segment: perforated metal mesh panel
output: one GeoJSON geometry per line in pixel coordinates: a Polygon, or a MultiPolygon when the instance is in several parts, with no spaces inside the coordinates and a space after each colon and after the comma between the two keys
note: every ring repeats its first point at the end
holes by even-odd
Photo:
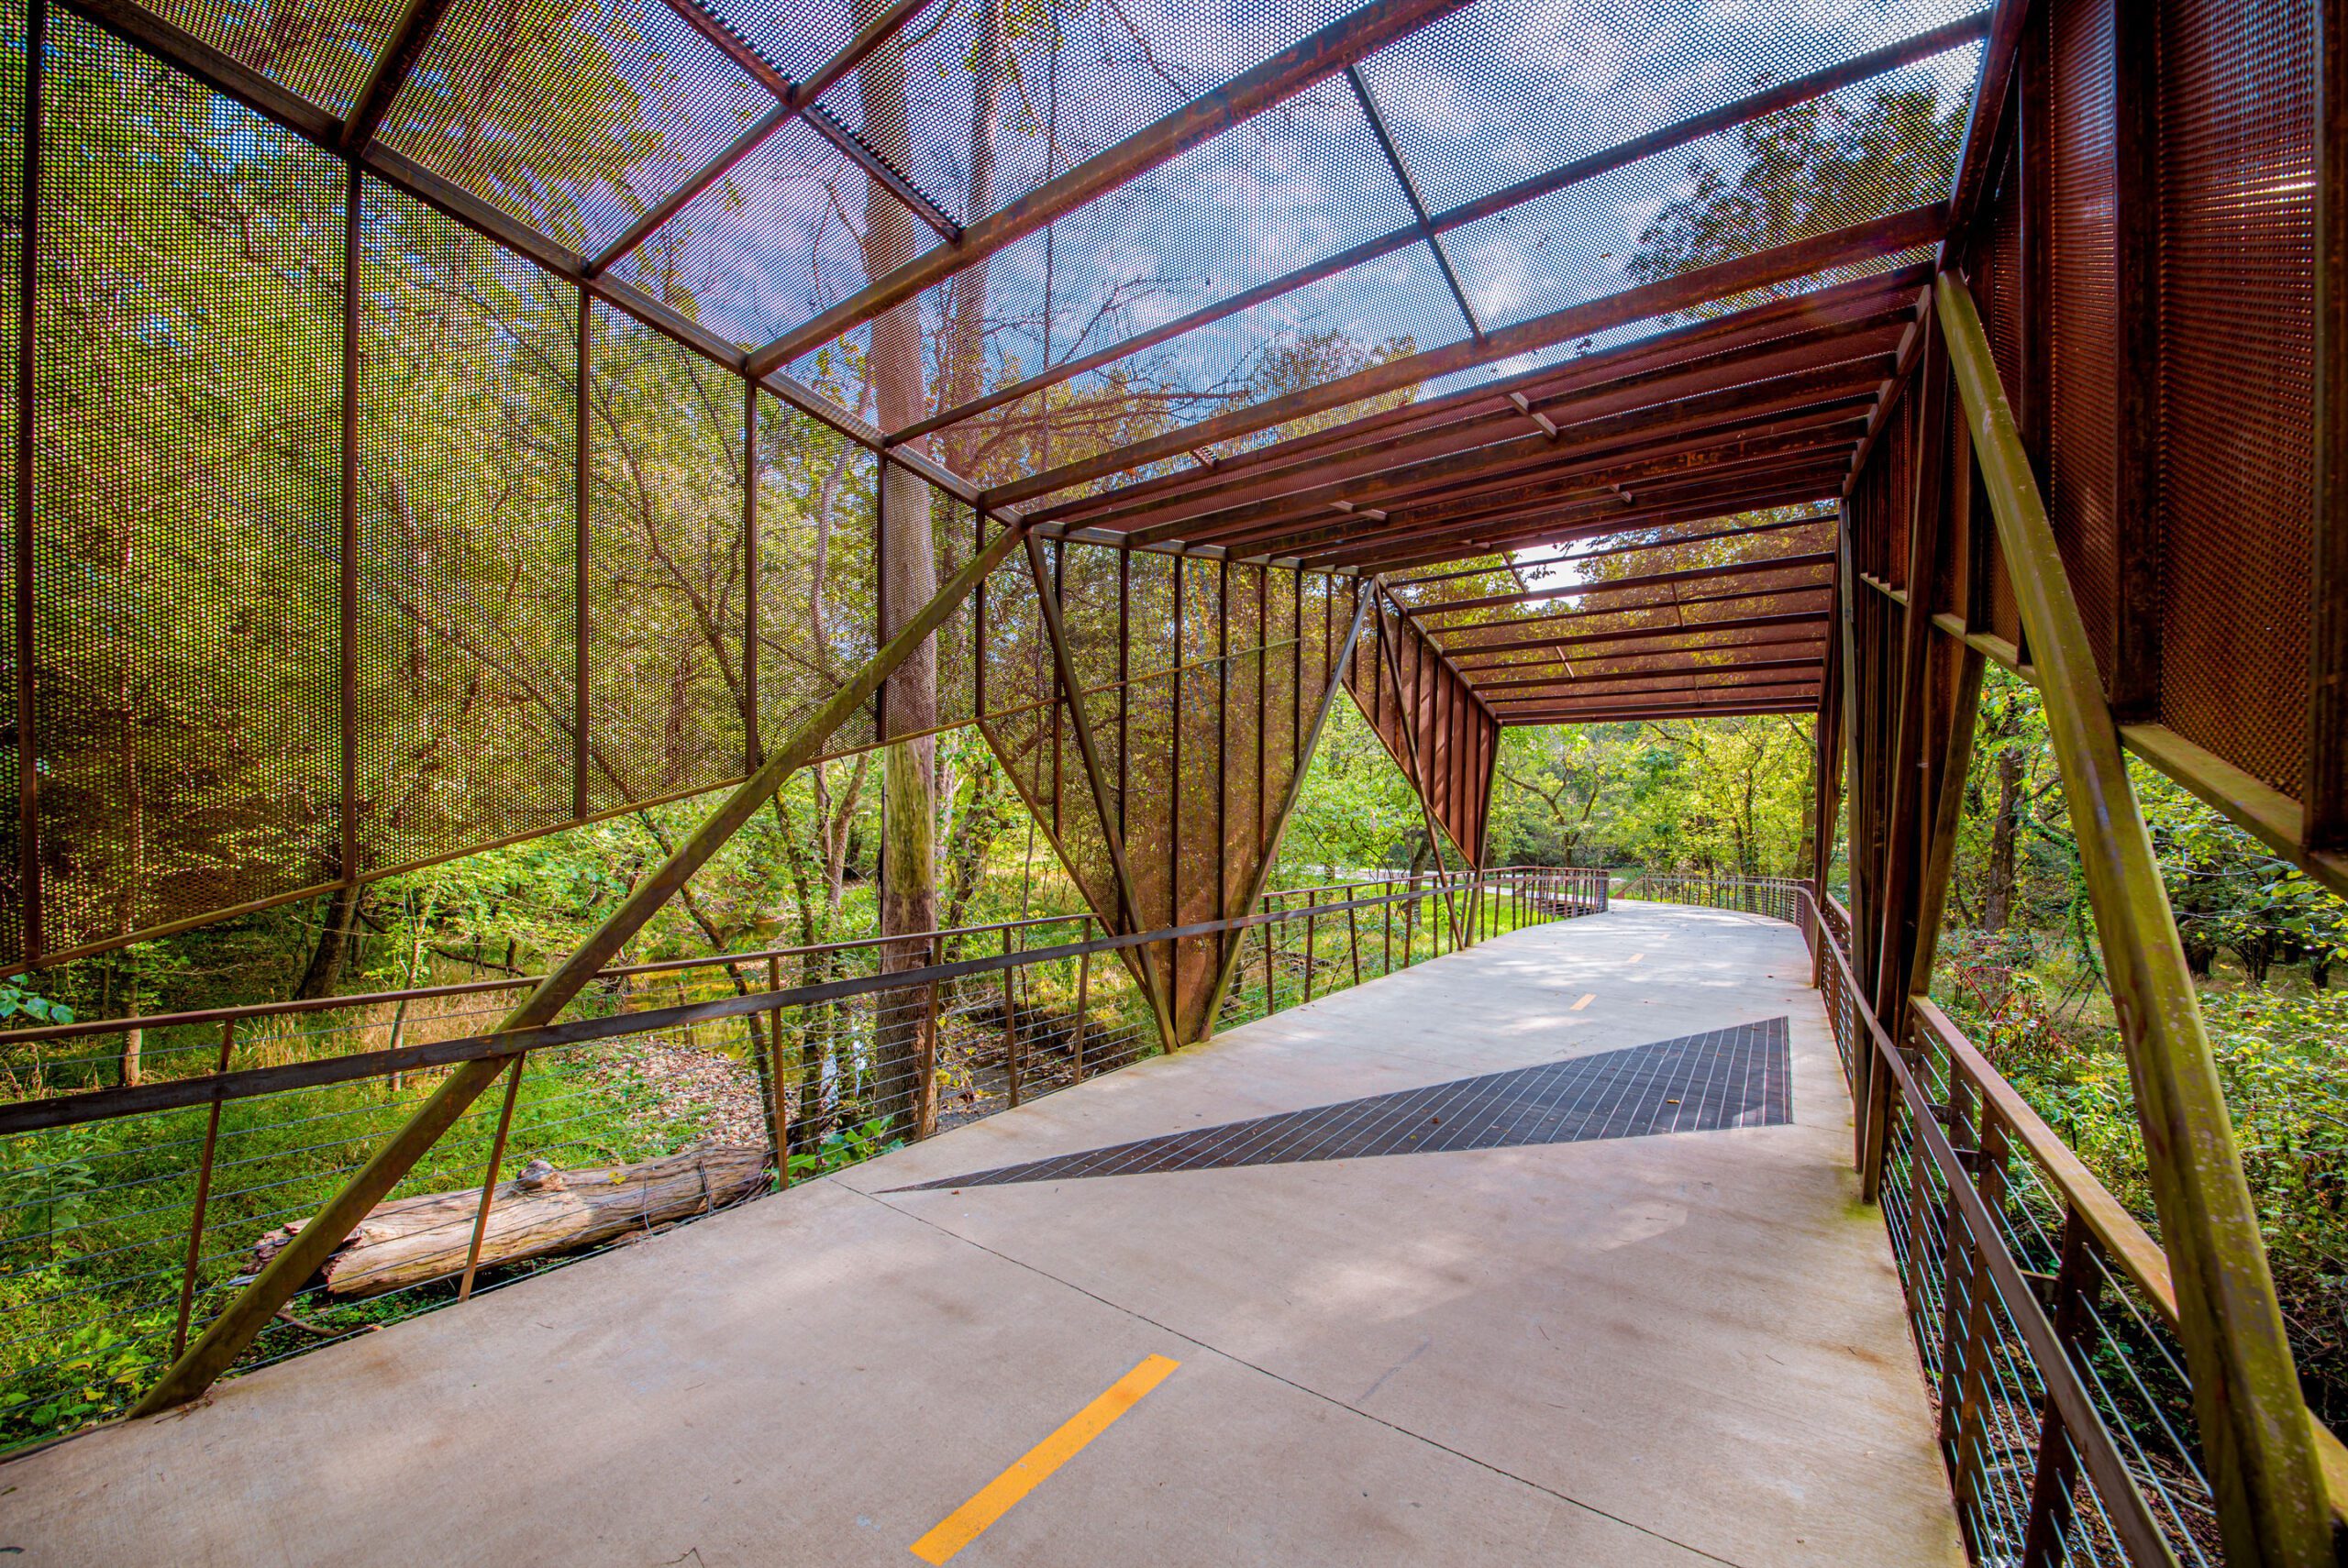
{"type": "Polygon", "coordinates": [[[2163,529],[2162,717],[2170,726],[2291,795],[2303,785],[2312,536],[2312,15],[2304,6],[2202,2],[2164,12],[2161,130],[2163,421],[2160,477],[2163,529]]]}
{"type": "MultiPolygon", "coordinates": [[[[16,963],[26,952],[24,890],[19,867],[24,823],[17,805],[22,778],[18,745],[16,563],[18,534],[15,477],[21,407],[16,373],[22,326],[18,293],[7,285],[21,278],[22,224],[0,226],[0,355],[9,369],[0,379],[0,472],[6,477],[0,484],[0,714],[6,718],[5,756],[0,756],[0,778],[8,793],[0,807],[0,963],[16,963]]],[[[26,11],[22,0],[0,0],[0,182],[20,193],[23,186],[26,11]]]]}
{"type": "Polygon", "coordinates": [[[598,311],[591,359],[590,623],[588,785],[591,807],[598,809],[711,787],[744,772],[747,737],[740,698],[745,547],[740,386],[707,361],[627,319],[598,311]]]}
{"type": "MultiPolygon", "coordinates": [[[[759,557],[758,603],[759,703],[764,743],[776,745],[848,678],[876,646],[878,565],[876,551],[877,463],[870,453],[831,428],[761,393],[757,520],[759,557]]],[[[869,705],[837,732],[827,750],[839,753],[870,742],[875,729],[869,705]]]]}
{"type": "Polygon", "coordinates": [[[338,872],[339,822],[335,733],[338,290],[345,179],[339,165],[65,13],[50,18],[39,272],[35,645],[47,949],[53,950],[327,880],[338,872]]]}
{"type": "Polygon", "coordinates": [[[438,857],[570,820],[575,805],[576,492],[573,437],[579,294],[410,198],[368,181],[361,215],[361,343],[358,436],[359,823],[364,867],[376,870],[438,857]]]}
{"type": "Polygon", "coordinates": [[[380,130],[382,142],[559,242],[592,253],[734,137],[773,97],[659,0],[454,0],[380,130]]]}
{"type": "Polygon", "coordinates": [[[2077,0],[2053,6],[2050,17],[2052,107],[2047,167],[2051,215],[2047,362],[2052,376],[2052,424],[2045,466],[2049,510],[2072,587],[2108,683],[2118,645],[2118,529],[2116,518],[2119,373],[2115,308],[2117,272],[2112,7],[2077,0]]]}
{"type": "Polygon", "coordinates": [[[340,116],[347,113],[365,83],[372,62],[389,42],[402,7],[392,0],[327,0],[301,7],[239,4],[235,0],[157,0],[148,7],[159,16],[308,101],[340,116]]]}

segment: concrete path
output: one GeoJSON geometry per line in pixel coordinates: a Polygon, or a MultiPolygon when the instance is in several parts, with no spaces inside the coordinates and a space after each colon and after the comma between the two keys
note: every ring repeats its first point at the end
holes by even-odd
{"type": "Polygon", "coordinates": [[[1879,1219],[1855,1204],[1847,1101],[1796,933],[1759,917],[1639,904],[1496,940],[666,1236],[224,1386],[206,1408],[88,1437],[0,1468],[0,1547],[26,1564],[801,1565],[889,1564],[1149,1356],[1181,1364],[952,1557],[958,1567],[1427,1565],[1959,1564],[1963,1558],[1879,1219]],[[902,1191],[944,1176],[1780,1017],[1791,1020],[1792,1123],[1583,1142],[902,1191]]]}

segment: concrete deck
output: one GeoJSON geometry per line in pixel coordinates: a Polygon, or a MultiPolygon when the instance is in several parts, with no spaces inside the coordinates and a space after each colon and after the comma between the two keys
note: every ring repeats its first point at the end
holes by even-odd
{"type": "Polygon", "coordinates": [[[1796,933],[1755,916],[1628,904],[1608,914],[1521,933],[1290,1012],[665,1237],[224,1386],[205,1408],[75,1441],[0,1469],[0,1546],[27,1564],[903,1565],[912,1543],[1147,1355],[1181,1367],[954,1559],[957,1565],[1517,1564],[1959,1564],[1963,1558],[1879,1219],[1855,1204],[1845,1096],[1796,933]],[[1791,1019],[1792,1123],[1600,1141],[903,1192],[909,1185],[1063,1153],[1782,1016],[1791,1019]]]}

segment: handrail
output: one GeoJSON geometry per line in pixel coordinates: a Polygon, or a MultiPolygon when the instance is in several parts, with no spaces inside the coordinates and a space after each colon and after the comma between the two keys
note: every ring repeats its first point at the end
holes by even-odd
{"type": "Polygon", "coordinates": [[[1406,890],[1140,933],[989,955],[806,985],[737,994],[703,1001],[410,1045],[261,1067],[238,1069],[0,1103],[0,1135],[233,1100],[630,1035],[932,984],[1091,955],[1283,923],[1333,913],[1426,900],[1430,891],[1406,890]]]}
{"type": "MultiPolygon", "coordinates": [[[[539,983],[543,976],[526,975],[435,986],[89,1020],[0,1032],[0,1048],[140,1029],[150,1031],[420,1001],[433,999],[483,995],[525,988],[539,983]]],[[[987,935],[1073,922],[1100,924],[1100,917],[1090,911],[884,935],[869,935],[821,944],[748,950],[610,967],[596,971],[593,982],[745,966],[917,943],[987,935]]],[[[1391,884],[1382,878],[1266,892],[1268,900],[1391,884]]],[[[1472,872],[1424,873],[1428,884],[1436,885],[1446,876],[1454,887],[1472,877],[1472,872]]],[[[1486,876],[1557,867],[1515,867],[1486,868],[1486,876]]],[[[1146,941],[1162,941],[1173,934],[1196,934],[1187,928],[1144,934],[1146,941]]]]}
{"type": "MultiPolygon", "coordinates": [[[[1985,1128],[1993,1122],[2008,1153],[2022,1153],[2054,1199],[2137,1290],[2165,1331],[2176,1331],[2176,1290],[2164,1247],[2033,1108],[1936,1001],[1913,994],[1906,1019],[1982,1101],[1985,1128]]],[[[1872,1010],[1849,962],[1850,911],[1834,896],[1786,878],[1640,875],[1639,880],[1722,889],[1740,880],[1798,894],[1804,918],[1796,921],[1824,966],[1819,975],[1837,1036],[1836,1010],[1845,1010],[1914,1111],[1912,1126],[1966,1222],[1967,1237],[1996,1237],[1996,1223],[1961,1151],[1941,1123],[1950,1108],[1931,1101],[1906,1054],[1872,1010]]],[[[2042,1309],[2035,1289],[2046,1282],[2021,1275],[2008,1246],[2000,1242],[1981,1251],[1999,1292],[2045,1375],[2048,1342],[2032,1330],[2048,1323],[2059,1337],[2063,1316],[2042,1309]]],[[[2310,1410],[2308,1417],[2334,1525],[2348,1539],[2348,1446],[2310,1410]]],[[[2132,1499],[2123,1505],[2133,1560],[2174,1564],[2177,1557],[2164,1536],[2141,1533],[2147,1522],[2158,1526],[2131,1467],[2121,1464],[2132,1499]]],[[[2078,1412],[2067,1394],[2082,1388],[2076,1350],[2064,1350],[2047,1387],[2064,1397],[2064,1430],[2078,1412]]],[[[2035,1534],[2021,1549],[2021,1560],[2034,1565],[2058,1560],[2035,1534]]],[[[2079,1453],[2110,1472],[2118,1453],[2106,1429],[2100,1454],[2079,1453]]],[[[2110,1513],[2110,1495],[2099,1480],[2096,1487],[2110,1513]]]]}
{"type": "Polygon", "coordinates": [[[2165,1253],[2154,1239],[1933,1001],[1916,996],[1910,1002],[1918,1021],[1933,1034],[1985,1099],[1994,1104],[2010,1134],[2017,1138],[2068,1207],[2082,1220],[2170,1325],[2176,1325],[2177,1310],[2174,1286],[2165,1253]]]}
{"type": "MultiPolygon", "coordinates": [[[[616,1067],[633,1077],[647,1057],[549,1053],[562,1044],[682,1042],[734,1055],[756,1080],[731,1088],[725,1114],[764,1121],[751,1187],[719,1203],[642,1220],[663,1224],[882,1152],[886,1130],[910,1140],[1151,1055],[1164,1040],[1136,964],[1096,966],[1096,955],[1217,936],[1261,955],[1261,985],[1234,993],[1229,1017],[1264,1013],[1409,966],[1456,944],[1606,908],[1603,868],[1465,867],[1414,880],[1357,879],[1267,895],[1244,915],[1132,933],[1103,933],[1096,914],[1058,914],[936,932],[629,966],[636,973],[755,966],[763,984],[685,989],[706,999],[485,1033],[478,1017],[503,1008],[439,1010],[418,1027],[471,1032],[439,1039],[372,1049],[383,1021],[354,1010],[386,1002],[515,990],[528,977],[18,1031],[15,1042],[54,1040],[193,1022],[217,1024],[213,1041],[144,1052],[144,1082],[127,1053],[117,1079],[103,1055],[31,1057],[36,1086],[61,1066],[112,1084],[0,1103],[10,1173],[28,1178],[8,1207],[32,1215],[44,1253],[75,1273],[60,1296],[12,1298],[0,1311],[10,1388],[0,1396],[0,1449],[58,1435],[39,1408],[45,1379],[72,1377],[76,1301],[134,1327],[124,1365],[138,1367],[138,1348],[164,1349],[181,1369],[245,1297],[216,1309],[216,1292],[249,1289],[246,1249],[226,1240],[313,1210],[305,1184],[343,1180],[351,1162],[373,1159],[373,1119],[408,1110],[399,1092],[410,1076],[430,1079],[427,1105],[460,1075],[506,1071],[504,1110],[470,1126],[458,1167],[483,1155],[469,1253],[460,1236],[435,1283],[454,1292],[408,1297],[405,1312],[467,1300],[479,1263],[504,1268],[537,1253],[487,1254],[492,1209],[518,1199],[506,1163],[508,1133],[558,1152],[577,1112],[543,1113],[616,1067]],[[81,1192],[82,1173],[53,1192],[47,1176],[124,1157],[94,1187],[116,1198],[61,1220],[60,1193],[81,1192]],[[816,971],[838,977],[783,986],[782,958],[853,950],[868,956],[816,971]],[[1479,918],[1464,929],[1412,916],[1464,888],[1479,918]],[[351,1010],[301,1032],[238,1028],[242,1019],[351,1010]],[[880,971],[880,949],[925,941],[929,963],[880,971]],[[527,1067],[537,1112],[514,1119],[527,1067]],[[948,961],[947,940],[977,937],[948,961]]],[[[247,1337],[201,1367],[204,1381],[233,1365],[309,1347],[247,1337]]],[[[153,1408],[177,1370],[140,1392],[127,1371],[98,1397],[113,1411],[153,1408]]],[[[683,1126],[629,1142],[672,1159],[683,1126]]],[[[753,1132],[710,1125],[737,1164],[753,1132]]],[[[351,1232],[339,1217],[294,1220],[335,1241],[351,1232]]],[[[318,1312],[331,1319],[335,1303],[311,1267],[293,1292],[324,1291],[318,1312]]],[[[416,1149],[428,1154],[458,1128],[444,1121],[416,1149]]]]}

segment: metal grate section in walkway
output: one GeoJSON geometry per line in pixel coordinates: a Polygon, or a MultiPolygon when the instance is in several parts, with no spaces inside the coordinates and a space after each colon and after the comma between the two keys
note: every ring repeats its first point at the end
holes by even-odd
{"type": "Polygon", "coordinates": [[[1786,1124],[1791,1121],[1787,1018],[1780,1017],[1656,1043],[1116,1144],[894,1189],[919,1190],[1600,1140],[1786,1124]]]}

